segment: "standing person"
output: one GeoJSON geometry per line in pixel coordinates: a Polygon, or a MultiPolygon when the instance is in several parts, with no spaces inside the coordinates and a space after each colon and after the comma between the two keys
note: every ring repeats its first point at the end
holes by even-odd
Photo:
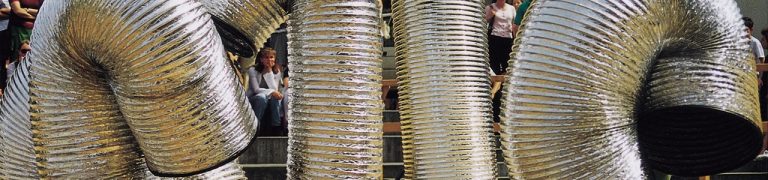
{"type": "Polygon", "coordinates": [[[281,67],[275,63],[276,51],[267,47],[262,49],[258,54],[256,64],[248,69],[249,82],[249,86],[246,94],[259,121],[262,126],[260,126],[260,132],[266,132],[261,135],[276,135],[280,133],[282,123],[281,120],[281,101],[284,97],[281,91],[282,79],[281,67]]]}
{"type": "Polygon", "coordinates": [[[287,135],[288,125],[288,119],[287,115],[289,109],[288,104],[290,100],[290,96],[289,96],[292,92],[291,88],[289,88],[289,70],[287,66],[288,65],[284,66],[282,77],[283,76],[282,82],[283,84],[283,98],[281,102],[282,106],[281,105],[281,109],[282,133],[279,135],[287,135]]]}
{"type": "Polygon", "coordinates": [[[10,5],[8,0],[2,0],[0,3],[0,66],[0,95],[1,95],[6,84],[6,70],[5,65],[9,59],[11,54],[10,49],[10,32],[8,29],[9,20],[11,13],[10,5]]]}
{"type": "Polygon", "coordinates": [[[19,59],[17,55],[20,54],[22,44],[29,44],[30,37],[39,9],[45,0],[10,0],[11,7],[12,13],[9,26],[11,37],[11,41],[10,47],[12,52],[11,61],[15,63],[19,59]]]}
{"type": "MultiPolygon", "coordinates": [[[[761,102],[761,108],[762,120],[764,129],[768,130],[768,113],[768,107],[764,106],[762,105],[764,105],[762,100],[764,100],[768,99],[768,85],[767,86],[761,87],[760,95],[759,95],[761,102]]],[[[762,40],[761,45],[762,45],[764,50],[768,48],[768,27],[767,29],[763,29],[761,32],[762,36],[762,40]]],[[[767,156],[768,156],[768,133],[765,133],[764,138],[764,142],[763,149],[765,150],[763,154],[767,156]]],[[[762,79],[763,83],[761,84],[768,84],[768,77],[768,73],[763,73],[762,75],[762,79]]]]}
{"type": "MultiPolygon", "coordinates": [[[[750,47],[754,56],[755,63],[761,63],[765,62],[765,57],[763,49],[763,46],[759,40],[753,36],[752,37],[754,23],[751,18],[747,17],[743,17],[742,20],[743,20],[750,38],[750,47]]],[[[760,82],[759,93],[758,98],[759,96],[761,118],[764,126],[768,126],[768,123],[764,122],[768,120],[768,115],[765,113],[768,113],[768,83],[765,82],[768,81],[768,77],[765,77],[768,73],[758,73],[758,77],[760,82]]],[[[765,134],[763,142],[763,151],[768,147],[768,134],[765,134]]],[[[766,34],[765,30],[762,33],[765,39],[766,34]]]]}
{"type": "Polygon", "coordinates": [[[532,0],[525,0],[521,2],[517,9],[514,21],[514,25],[512,26],[512,30],[513,34],[516,34],[520,25],[521,25],[522,21],[532,2],[532,0]]]}
{"type": "Polygon", "coordinates": [[[485,7],[485,18],[487,22],[489,22],[490,29],[488,38],[489,44],[489,57],[491,69],[495,74],[505,74],[508,64],[509,55],[511,51],[513,35],[512,30],[512,25],[515,18],[515,9],[512,5],[505,3],[505,0],[497,0],[497,1],[485,7]]]}
{"type": "MultiPolygon", "coordinates": [[[[744,24],[747,28],[747,32],[750,38],[750,48],[753,54],[755,63],[758,64],[764,62],[765,56],[764,57],[763,47],[758,39],[751,35],[753,30],[754,23],[751,18],[747,17],[742,17],[744,24]]],[[[768,102],[766,98],[766,93],[768,93],[767,86],[763,86],[765,83],[762,81],[767,80],[762,77],[766,73],[758,73],[758,78],[760,86],[759,89],[759,99],[760,105],[761,119],[767,119],[766,112],[767,104],[768,102]]]]}
{"type": "Polygon", "coordinates": [[[762,46],[759,40],[753,36],[752,37],[754,23],[751,18],[747,17],[743,17],[742,20],[743,20],[746,27],[747,27],[747,31],[751,40],[750,45],[752,52],[755,58],[756,59],[754,59],[756,63],[760,63],[764,62],[765,57],[762,46]]]}

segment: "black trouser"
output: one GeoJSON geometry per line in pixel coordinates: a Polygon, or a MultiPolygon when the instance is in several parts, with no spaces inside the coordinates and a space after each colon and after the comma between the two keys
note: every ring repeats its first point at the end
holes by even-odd
{"type": "Polygon", "coordinates": [[[0,31],[0,84],[0,88],[5,89],[6,85],[7,75],[5,64],[6,60],[11,57],[10,44],[10,30],[6,29],[7,30],[0,31]]]}
{"type": "Polygon", "coordinates": [[[489,56],[491,69],[496,75],[501,75],[505,73],[508,66],[508,62],[512,44],[513,43],[511,38],[507,38],[491,35],[489,37],[489,56]]]}

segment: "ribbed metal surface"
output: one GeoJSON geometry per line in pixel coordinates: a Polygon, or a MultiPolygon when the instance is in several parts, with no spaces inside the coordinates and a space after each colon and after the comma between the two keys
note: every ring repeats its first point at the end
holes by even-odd
{"type": "Polygon", "coordinates": [[[233,70],[225,58],[224,50],[210,16],[201,4],[191,0],[173,1],[132,1],[112,0],[96,1],[74,0],[44,4],[32,36],[32,51],[29,56],[30,76],[31,120],[36,154],[41,178],[92,177],[102,178],[139,176],[145,171],[140,167],[143,154],[149,168],[155,175],[172,176],[185,176],[210,170],[230,161],[245,148],[254,136],[257,124],[233,70]]]}
{"type": "Polygon", "coordinates": [[[35,162],[34,146],[32,140],[31,124],[29,118],[28,69],[29,61],[21,61],[17,68],[15,73],[4,90],[4,95],[0,104],[0,179],[39,179],[35,162]]]}
{"type": "MultiPolygon", "coordinates": [[[[37,171],[32,135],[31,126],[29,119],[29,115],[28,73],[29,61],[22,61],[10,82],[4,94],[2,104],[0,104],[0,138],[2,142],[0,149],[0,179],[39,179],[40,177],[37,171]]],[[[151,174],[143,163],[133,165],[140,165],[136,171],[139,172],[143,171],[145,174],[134,173],[120,178],[149,179],[246,179],[242,168],[233,161],[222,166],[210,171],[193,176],[173,178],[164,178],[155,176],[151,174]]],[[[71,175],[70,177],[85,177],[80,173],[71,175]]],[[[140,158],[133,161],[144,161],[140,158]]],[[[95,174],[96,177],[103,177],[103,176],[95,174]]]]}
{"type": "Polygon", "coordinates": [[[383,128],[382,117],[383,104],[380,99],[381,64],[382,46],[380,30],[381,16],[381,2],[372,0],[334,0],[324,1],[302,0],[295,3],[289,22],[289,46],[290,88],[294,90],[290,95],[288,163],[288,179],[382,179],[383,168],[382,163],[383,128]]]}
{"type": "Polygon", "coordinates": [[[693,176],[722,172],[755,157],[760,147],[758,121],[757,88],[753,60],[749,60],[747,35],[734,1],[690,0],[652,1],[609,0],[571,1],[537,0],[528,14],[511,54],[510,66],[511,74],[507,80],[502,111],[502,142],[505,159],[512,179],[570,179],[604,177],[614,179],[639,179],[645,176],[641,169],[641,150],[643,162],[653,168],[674,174],[693,176]]]}
{"type": "Polygon", "coordinates": [[[483,0],[444,0],[438,1],[416,0],[394,0],[393,4],[394,32],[397,55],[397,62],[401,119],[402,126],[405,175],[407,179],[493,179],[496,175],[495,159],[491,113],[490,80],[487,49],[486,26],[483,17],[483,0]]]}
{"type": "MultiPolygon", "coordinates": [[[[223,40],[224,45],[227,50],[244,57],[251,57],[259,50],[270,36],[286,19],[286,12],[280,5],[287,4],[286,0],[196,0],[205,6],[209,13],[213,15],[217,30],[220,34],[223,40]]],[[[253,65],[254,61],[239,62],[243,68],[253,65]]]]}

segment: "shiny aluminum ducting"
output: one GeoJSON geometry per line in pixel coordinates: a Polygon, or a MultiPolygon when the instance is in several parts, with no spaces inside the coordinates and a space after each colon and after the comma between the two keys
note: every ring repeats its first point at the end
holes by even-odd
{"type": "MultiPolygon", "coordinates": [[[[29,114],[28,74],[29,62],[25,60],[21,62],[4,92],[3,100],[0,106],[0,141],[0,160],[0,179],[40,179],[36,164],[29,114]]],[[[134,171],[133,173],[125,174],[110,177],[109,174],[90,174],[96,177],[103,178],[121,178],[144,179],[175,179],[180,180],[187,179],[192,180],[201,179],[246,179],[241,167],[233,161],[215,169],[204,173],[186,177],[169,178],[154,176],[147,168],[140,156],[131,155],[131,162],[141,162],[124,167],[109,167],[119,169],[115,171],[134,171]]],[[[67,178],[75,177],[80,178],[90,176],[77,173],[75,174],[69,174],[67,178]]]]}
{"type": "MultiPolygon", "coordinates": [[[[274,31],[285,21],[286,15],[286,11],[280,6],[287,6],[292,1],[288,0],[196,0],[205,6],[208,11],[212,16],[218,32],[226,49],[231,52],[243,57],[252,57],[262,46],[274,31]]],[[[254,64],[253,58],[242,58],[243,62],[238,62],[241,68],[246,68],[254,64]]]]}
{"type": "Polygon", "coordinates": [[[306,0],[295,1],[294,7],[288,23],[290,87],[294,92],[290,94],[289,111],[288,179],[382,179],[383,124],[382,119],[383,104],[381,100],[381,64],[382,46],[380,30],[381,16],[381,2],[377,0],[330,0],[326,1],[306,0]]]}
{"type": "Polygon", "coordinates": [[[756,75],[745,28],[735,2],[728,0],[652,0],[646,1],[610,0],[568,1],[537,0],[529,11],[514,46],[510,61],[510,73],[504,92],[502,118],[502,144],[511,179],[572,179],[602,177],[612,179],[639,179],[645,175],[641,170],[643,165],[669,173],[688,176],[708,175],[733,169],[755,157],[760,149],[760,134],[756,75]]]}
{"type": "Polygon", "coordinates": [[[492,179],[496,177],[496,163],[493,138],[489,72],[486,27],[483,17],[483,0],[447,0],[435,1],[413,0],[393,0],[394,32],[397,54],[400,107],[403,138],[403,149],[406,179],[492,179]]]}
{"type": "Polygon", "coordinates": [[[80,178],[97,177],[101,178],[131,176],[138,176],[145,171],[140,166],[145,160],[148,168],[156,175],[167,176],[185,176],[208,171],[230,162],[244,150],[255,134],[257,123],[233,70],[225,58],[224,48],[209,14],[202,5],[192,0],[172,1],[137,0],[133,1],[111,0],[97,1],[74,0],[44,4],[32,36],[32,51],[28,56],[31,127],[40,178],[76,177],[80,178]]]}
{"type": "Polygon", "coordinates": [[[39,179],[35,158],[34,147],[32,140],[31,124],[29,120],[29,116],[28,69],[29,64],[28,61],[21,61],[3,92],[2,101],[0,104],[0,179],[39,179]]]}

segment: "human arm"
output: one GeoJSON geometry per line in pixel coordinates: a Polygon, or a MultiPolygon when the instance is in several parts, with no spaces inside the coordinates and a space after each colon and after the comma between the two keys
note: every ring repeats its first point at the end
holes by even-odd
{"type": "Polygon", "coordinates": [[[487,6],[486,5],[485,11],[485,13],[484,17],[486,21],[490,22],[491,19],[495,16],[496,10],[494,7],[493,9],[491,5],[487,6]]]}
{"type": "Polygon", "coordinates": [[[764,63],[765,63],[765,56],[763,48],[762,50],[762,45],[758,45],[758,47],[757,45],[755,49],[757,52],[757,57],[759,62],[764,63]]]}
{"type": "Polygon", "coordinates": [[[269,87],[274,87],[274,89],[278,89],[277,90],[271,93],[270,96],[277,100],[282,100],[284,96],[283,94],[285,91],[285,90],[283,79],[282,72],[277,72],[279,73],[273,73],[274,85],[269,87]]]}
{"type": "Polygon", "coordinates": [[[516,35],[517,27],[514,23],[514,20],[516,16],[516,10],[514,6],[511,6],[511,18],[508,18],[508,22],[510,25],[508,28],[509,33],[510,31],[510,36],[513,40],[516,35]]]}
{"type": "Polygon", "coordinates": [[[765,56],[764,51],[762,47],[762,43],[758,40],[756,38],[752,37],[751,41],[752,40],[750,45],[754,54],[756,59],[756,63],[765,63],[765,56]]]}
{"type": "Polygon", "coordinates": [[[522,21],[523,18],[529,7],[531,2],[530,0],[525,0],[527,1],[522,2],[520,6],[518,8],[516,12],[514,20],[514,24],[518,26],[521,25],[522,21]]]}
{"type": "Polygon", "coordinates": [[[38,13],[38,9],[29,8],[25,8],[25,9],[27,12],[28,13],[33,16],[36,17],[38,13]]]}
{"type": "Polygon", "coordinates": [[[287,77],[283,77],[283,86],[284,88],[288,88],[289,86],[289,78],[287,77]]]}
{"type": "Polygon", "coordinates": [[[11,9],[5,4],[1,2],[0,3],[0,19],[6,19],[10,17],[10,15],[11,9]]]}
{"type": "MultiPolygon", "coordinates": [[[[35,18],[35,16],[31,14],[27,11],[27,8],[22,8],[20,2],[18,1],[11,1],[11,9],[14,14],[19,17],[22,18],[32,20],[36,19],[35,18]]],[[[35,15],[37,11],[35,9],[35,15]]]]}
{"type": "Polygon", "coordinates": [[[513,38],[517,36],[516,35],[518,30],[518,25],[514,24],[513,23],[510,27],[510,32],[513,34],[513,38]]]}
{"type": "Polygon", "coordinates": [[[267,88],[260,88],[259,84],[262,82],[264,78],[262,76],[255,68],[256,67],[252,67],[248,69],[249,83],[248,81],[249,87],[249,89],[252,89],[254,93],[259,94],[270,95],[275,91],[267,88]]]}

